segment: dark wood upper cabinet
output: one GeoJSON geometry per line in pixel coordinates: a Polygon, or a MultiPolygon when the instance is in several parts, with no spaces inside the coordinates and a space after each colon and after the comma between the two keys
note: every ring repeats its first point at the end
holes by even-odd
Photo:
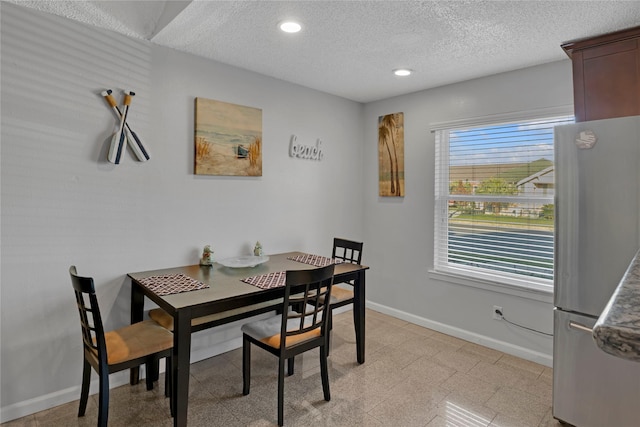
{"type": "Polygon", "coordinates": [[[625,30],[590,38],[567,42],[561,45],[563,49],[572,60],[573,66],[574,106],[576,121],[584,121],[627,116],[640,115],[640,26],[625,30]]]}

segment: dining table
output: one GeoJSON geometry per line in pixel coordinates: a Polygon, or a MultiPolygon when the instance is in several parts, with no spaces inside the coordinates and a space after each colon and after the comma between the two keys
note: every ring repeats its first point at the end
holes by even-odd
{"type": "MultiPolygon", "coordinates": [[[[224,323],[225,313],[230,313],[229,322],[241,318],[256,315],[251,310],[243,311],[246,307],[269,305],[272,300],[274,311],[284,295],[284,279],[278,280],[288,270],[312,269],[335,262],[334,284],[350,282],[354,291],[353,313],[356,337],[356,361],[361,364],[365,362],[365,273],[369,267],[363,265],[339,262],[330,258],[302,252],[289,252],[260,257],[260,264],[250,266],[243,262],[225,265],[215,262],[211,265],[192,265],[139,272],[128,273],[131,283],[131,323],[136,323],[144,320],[145,297],[160,307],[173,317],[174,342],[171,367],[172,383],[171,397],[174,410],[174,427],[187,426],[190,367],[191,333],[203,328],[192,328],[192,319],[213,315],[223,316],[214,325],[224,323]]],[[[137,382],[139,373],[137,368],[131,370],[131,383],[137,382]]]]}

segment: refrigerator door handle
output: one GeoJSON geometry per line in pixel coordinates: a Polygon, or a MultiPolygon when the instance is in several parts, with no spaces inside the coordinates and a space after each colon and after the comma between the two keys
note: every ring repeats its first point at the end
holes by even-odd
{"type": "Polygon", "coordinates": [[[590,328],[584,325],[573,321],[569,321],[569,326],[570,328],[586,332],[590,334],[594,333],[592,332],[594,331],[590,328]]]}

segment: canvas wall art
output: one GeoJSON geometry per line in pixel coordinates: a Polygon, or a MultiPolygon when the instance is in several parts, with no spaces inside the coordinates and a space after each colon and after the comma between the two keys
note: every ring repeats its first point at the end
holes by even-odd
{"type": "Polygon", "coordinates": [[[262,113],[261,109],[202,98],[196,98],[195,103],[195,175],[242,176],[262,176],[262,113]]]}
{"type": "Polygon", "coordinates": [[[403,112],[380,116],[378,119],[379,189],[379,196],[394,197],[402,197],[405,195],[404,186],[404,123],[403,112]]]}

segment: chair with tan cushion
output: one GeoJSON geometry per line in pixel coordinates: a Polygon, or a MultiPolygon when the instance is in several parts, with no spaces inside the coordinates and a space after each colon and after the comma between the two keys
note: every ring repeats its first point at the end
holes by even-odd
{"type": "MultiPolygon", "coordinates": [[[[79,312],[83,339],[84,361],[81,395],[78,416],[84,416],[88,399],[92,367],[99,375],[99,395],[98,426],[106,427],[108,418],[109,388],[109,374],[146,364],[146,383],[148,391],[153,388],[153,377],[150,373],[161,358],[166,358],[169,365],[173,344],[173,334],[152,320],[143,321],[108,332],[104,331],[93,279],[89,277],[78,277],[75,265],[71,266],[69,270],[79,312]]],[[[170,375],[167,375],[165,387],[171,389],[170,375]]]]}
{"type": "Polygon", "coordinates": [[[283,426],[284,408],[284,373],[285,361],[292,360],[297,355],[315,348],[319,348],[321,376],[325,401],[330,400],[327,358],[327,306],[320,302],[320,299],[330,299],[334,270],[334,264],[319,269],[286,271],[285,295],[282,307],[282,314],[243,325],[243,394],[248,396],[250,389],[251,343],[278,357],[278,425],[283,426]]]}
{"type": "MultiPolygon", "coordinates": [[[[283,300],[281,298],[274,300],[258,303],[249,306],[233,309],[218,313],[194,318],[191,321],[191,333],[225,324],[275,310],[281,306],[283,300]]],[[[174,330],[174,320],[171,315],[161,308],[154,308],[149,311],[149,317],[154,321],[171,332],[174,330]]],[[[159,367],[157,363],[151,372],[152,378],[158,378],[159,372],[159,367]]]]}
{"type": "MultiPolygon", "coordinates": [[[[361,265],[363,243],[341,238],[334,238],[332,253],[332,258],[341,260],[345,262],[361,265]]],[[[331,312],[335,309],[353,303],[354,299],[353,282],[345,282],[349,287],[334,286],[331,295],[330,302],[331,312]]],[[[332,318],[332,313],[328,319],[329,325],[329,330],[333,329],[332,318]]],[[[354,311],[354,329],[356,322],[354,311]]],[[[327,354],[330,350],[330,346],[327,347],[327,354]]],[[[330,335],[327,342],[330,343],[330,335]]]]}

